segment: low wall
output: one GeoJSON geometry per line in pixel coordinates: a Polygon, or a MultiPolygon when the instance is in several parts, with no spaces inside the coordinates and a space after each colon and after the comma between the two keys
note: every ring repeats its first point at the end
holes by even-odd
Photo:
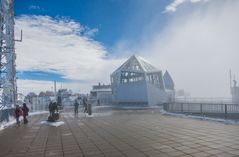
{"type": "Polygon", "coordinates": [[[0,110],[0,123],[5,121],[8,122],[9,122],[10,117],[14,117],[15,116],[14,109],[15,108],[9,108],[11,109],[6,109],[0,110]]]}

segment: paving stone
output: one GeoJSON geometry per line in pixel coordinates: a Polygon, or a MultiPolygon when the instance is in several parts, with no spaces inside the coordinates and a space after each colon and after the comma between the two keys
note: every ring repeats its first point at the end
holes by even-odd
{"type": "Polygon", "coordinates": [[[29,124],[18,128],[14,127],[10,127],[0,132],[0,143],[1,157],[23,157],[21,156],[30,157],[62,157],[60,156],[69,157],[91,157],[95,156],[100,157],[112,156],[121,157],[130,156],[166,157],[170,156],[181,157],[189,157],[218,156],[229,157],[239,155],[239,126],[235,125],[227,125],[206,121],[165,116],[156,111],[147,110],[135,111],[126,111],[114,110],[112,114],[101,116],[85,117],[80,113],[78,117],[74,117],[73,113],[61,113],[61,120],[66,123],[59,127],[53,127],[40,124],[40,121],[45,120],[47,116],[46,114],[32,116],[29,120],[29,124]]]}
{"type": "Polygon", "coordinates": [[[200,152],[192,154],[193,157],[203,157],[210,156],[210,154],[208,153],[203,152],[200,152]]]}
{"type": "MultiPolygon", "coordinates": [[[[227,153],[220,153],[215,156],[220,157],[236,157],[236,155],[235,154],[227,153]]],[[[237,154],[237,156],[238,156],[238,155],[237,154]]]]}
{"type": "Polygon", "coordinates": [[[186,154],[194,154],[199,152],[199,150],[195,149],[185,149],[187,150],[182,150],[182,152],[184,152],[186,154]]]}
{"type": "Polygon", "coordinates": [[[166,153],[171,156],[175,156],[176,157],[186,155],[185,153],[178,151],[174,151],[166,153]]]}
{"type": "Polygon", "coordinates": [[[235,155],[238,155],[239,157],[239,148],[238,150],[235,150],[228,152],[235,155]]]}
{"type": "Polygon", "coordinates": [[[207,153],[212,154],[210,155],[214,155],[224,152],[222,150],[216,149],[213,149],[205,151],[207,153]]]}

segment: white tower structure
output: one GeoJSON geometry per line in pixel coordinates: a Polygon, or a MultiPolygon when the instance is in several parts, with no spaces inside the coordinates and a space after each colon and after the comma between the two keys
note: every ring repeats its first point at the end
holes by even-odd
{"type": "Polygon", "coordinates": [[[172,78],[167,71],[164,77],[161,70],[159,70],[146,61],[142,57],[137,57],[133,55],[121,66],[117,70],[113,72],[111,76],[112,96],[113,102],[120,105],[129,104],[155,105],[173,100],[169,97],[173,95],[166,91],[174,91],[174,84],[172,78]],[[164,78],[165,78],[167,83],[165,87],[165,82],[164,78]]]}
{"type": "Polygon", "coordinates": [[[230,69],[229,73],[230,84],[230,88],[232,97],[232,103],[237,103],[238,105],[239,101],[239,86],[237,84],[236,78],[234,74],[234,78],[232,81],[232,74],[230,69]]]}
{"type": "Polygon", "coordinates": [[[233,82],[233,86],[231,87],[232,101],[233,103],[237,103],[238,105],[239,101],[239,86],[237,86],[237,82],[234,78],[233,82]]]}
{"type": "Polygon", "coordinates": [[[17,104],[16,103],[17,98],[16,79],[16,66],[15,61],[16,57],[15,50],[14,29],[14,0],[0,0],[0,107],[12,107],[17,104]]]}

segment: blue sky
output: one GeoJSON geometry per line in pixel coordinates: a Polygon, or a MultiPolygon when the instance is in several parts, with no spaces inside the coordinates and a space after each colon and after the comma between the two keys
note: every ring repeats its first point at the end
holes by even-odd
{"type": "Polygon", "coordinates": [[[40,71],[22,71],[18,73],[17,72],[17,77],[20,78],[28,79],[33,80],[49,80],[47,81],[55,80],[59,82],[63,82],[68,81],[62,77],[64,76],[62,75],[48,72],[40,71]]]}
{"type": "Polygon", "coordinates": [[[15,15],[18,16],[23,14],[28,15],[45,15],[50,16],[54,18],[60,17],[65,17],[73,20],[80,23],[85,26],[98,29],[98,31],[93,38],[98,41],[99,41],[105,46],[110,49],[112,47],[120,40],[124,39],[131,40],[137,42],[142,34],[144,29],[155,17],[157,14],[159,30],[163,26],[166,20],[167,20],[168,14],[162,14],[165,8],[170,2],[169,0],[147,0],[146,4],[139,0],[73,0],[59,0],[55,1],[47,0],[15,0],[15,15]]]}
{"type": "Polygon", "coordinates": [[[15,0],[15,32],[16,38],[19,38],[20,30],[23,30],[23,43],[16,43],[18,88],[20,92],[25,94],[31,91],[38,92],[48,90],[52,90],[52,84],[53,80],[57,80],[63,87],[71,89],[78,92],[89,92],[92,85],[101,82],[106,84],[110,83],[109,77],[111,73],[127,59],[132,55],[135,54],[143,57],[164,72],[168,70],[175,82],[176,90],[183,89],[188,92],[193,96],[206,96],[227,97],[231,95],[228,86],[228,72],[230,68],[237,76],[239,69],[238,59],[239,46],[237,42],[239,41],[239,2],[234,0],[116,0],[15,0]]]}

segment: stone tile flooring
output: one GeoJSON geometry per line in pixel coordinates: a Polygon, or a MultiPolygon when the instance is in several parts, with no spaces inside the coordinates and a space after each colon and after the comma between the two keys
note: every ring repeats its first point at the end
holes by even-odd
{"type": "Polygon", "coordinates": [[[233,125],[228,125],[214,122],[180,118],[162,115],[158,112],[152,110],[122,111],[119,110],[100,114],[94,114],[98,116],[86,117],[81,114],[77,117],[70,113],[61,113],[61,120],[65,122],[62,126],[54,127],[41,124],[39,123],[47,118],[46,114],[31,116],[29,125],[23,125],[19,127],[12,126],[0,132],[0,157],[6,157],[79,157],[83,156],[92,157],[114,157],[123,156],[134,157],[149,156],[162,157],[166,156],[185,157],[193,156],[197,157],[212,156],[226,157],[235,156],[239,156],[239,126],[233,125]]]}

